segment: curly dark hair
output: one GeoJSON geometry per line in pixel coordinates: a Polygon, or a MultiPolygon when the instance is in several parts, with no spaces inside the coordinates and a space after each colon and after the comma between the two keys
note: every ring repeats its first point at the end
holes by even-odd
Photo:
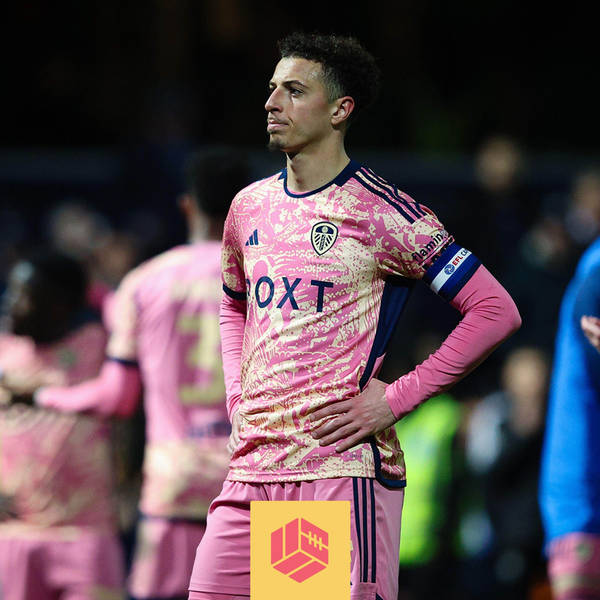
{"type": "Polygon", "coordinates": [[[193,195],[200,210],[210,217],[217,219],[226,217],[231,201],[238,191],[248,185],[251,181],[250,170],[245,156],[240,152],[231,148],[214,146],[200,149],[188,157],[184,166],[184,172],[187,192],[193,195]]]}
{"type": "Polygon", "coordinates": [[[329,93],[329,100],[333,102],[337,98],[347,95],[354,99],[355,105],[352,117],[372,104],[376,99],[380,85],[380,71],[373,56],[355,38],[331,34],[327,35],[312,33],[295,32],[287,36],[278,42],[278,46],[281,58],[297,57],[321,63],[324,81],[329,93]]]}

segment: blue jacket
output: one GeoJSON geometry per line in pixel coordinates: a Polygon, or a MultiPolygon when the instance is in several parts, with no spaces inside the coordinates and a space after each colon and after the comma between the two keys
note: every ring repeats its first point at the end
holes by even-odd
{"type": "Polygon", "coordinates": [[[589,343],[581,331],[580,320],[582,315],[600,316],[600,237],[588,248],[579,262],[574,276],[566,290],[561,306],[549,400],[544,447],[542,457],[540,489],[539,497],[547,542],[569,532],[584,532],[600,534],[600,354],[589,343]]]}

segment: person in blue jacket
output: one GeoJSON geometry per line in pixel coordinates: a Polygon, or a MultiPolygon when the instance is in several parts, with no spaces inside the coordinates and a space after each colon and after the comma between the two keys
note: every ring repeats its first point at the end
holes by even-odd
{"type": "Polygon", "coordinates": [[[586,334],[594,341],[594,329],[598,324],[592,316],[600,316],[600,238],[597,238],[584,253],[563,298],[557,335],[541,470],[540,503],[545,532],[549,574],[555,600],[600,599],[600,354],[586,338],[586,334]]]}

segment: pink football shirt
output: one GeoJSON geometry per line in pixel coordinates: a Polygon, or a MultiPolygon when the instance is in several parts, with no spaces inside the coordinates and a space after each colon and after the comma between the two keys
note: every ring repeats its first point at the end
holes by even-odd
{"type": "Polygon", "coordinates": [[[453,241],[430,209],[421,205],[369,169],[352,161],[332,182],[310,193],[298,194],[287,189],[286,171],[255,183],[240,192],[233,201],[224,231],[222,269],[224,291],[233,299],[246,300],[246,317],[241,362],[240,442],[233,455],[228,479],[238,481],[288,481],[355,476],[384,478],[402,486],[405,473],[403,455],[393,428],[346,452],[336,454],[334,446],[321,447],[311,436],[310,413],[324,404],[356,396],[379,370],[391,333],[409,295],[414,280],[423,278],[433,261],[453,245],[453,241]]]}
{"type": "MultiPolygon", "coordinates": [[[[95,527],[107,531],[114,530],[116,526],[116,515],[112,497],[113,468],[108,424],[94,417],[63,414],[48,410],[20,405],[14,405],[0,409],[0,493],[11,498],[11,509],[19,516],[17,521],[10,520],[0,523],[0,528],[10,528],[11,532],[24,531],[32,527],[80,526],[95,527]]],[[[0,367],[5,373],[27,378],[28,374],[64,385],[74,384],[96,376],[104,358],[106,338],[103,328],[99,324],[89,323],[81,327],[59,342],[50,345],[36,346],[29,338],[4,334],[0,336],[0,367]]]]}
{"type": "Polygon", "coordinates": [[[226,449],[230,428],[225,405],[225,392],[220,351],[219,310],[222,293],[220,281],[220,242],[204,242],[174,248],[148,261],[132,271],[121,283],[113,301],[112,312],[113,331],[109,340],[108,355],[111,359],[138,363],[144,384],[144,397],[146,420],[146,441],[141,507],[142,512],[154,516],[190,518],[204,518],[211,500],[219,493],[227,472],[228,455],[226,449]]]}

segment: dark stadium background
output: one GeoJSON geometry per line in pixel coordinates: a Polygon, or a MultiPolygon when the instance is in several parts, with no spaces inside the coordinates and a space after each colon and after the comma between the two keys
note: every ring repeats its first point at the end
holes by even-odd
{"type": "MultiPolygon", "coordinates": [[[[184,158],[199,145],[234,144],[248,156],[256,179],[280,169],[284,159],[266,152],[264,103],[268,81],[277,58],[275,40],[295,29],[356,35],[374,53],[383,71],[383,91],[376,105],[350,129],[347,140],[348,152],[395,181],[399,187],[433,209],[459,241],[481,256],[516,299],[525,322],[520,332],[453,393],[467,408],[502,386],[500,372],[508,353],[526,344],[542,350],[551,361],[559,298],[583,249],[600,230],[600,206],[597,23],[584,3],[552,6],[547,3],[489,0],[368,2],[362,3],[287,2],[236,0],[61,1],[23,0],[3,6],[0,28],[2,43],[2,124],[0,140],[0,290],[10,265],[23,253],[50,240],[50,225],[61,207],[74,205],[94,214],[96,228],[113,236],[101,255],[109,263],[98,267],[107,283],[114,287],[126,268],[184,239],[184,228],[175,208],[184,158]],[[518,148],[519,166],[513,186],[503,195],[490,194],[478,177],[477,164],[486,143],[497,136],[518,148]],[[592,182],[585,229],[576,216],[577,181],[588,174],[592,182]]],[[[423,289],[412,302],[396,336],[384,373],[395,377],[420,359],[456,320],[456,314],[423,289]]],[[[445,542],[443,557],[459,568],[470,565],[445,542]]],[[[456,576],[457,598],[479,593],[456,576]]],[[[499,588],[490,584],[483,597],[492,598],[499,588]]],[[[484,561],[480,573],[498,574],[484,561]]]]}

